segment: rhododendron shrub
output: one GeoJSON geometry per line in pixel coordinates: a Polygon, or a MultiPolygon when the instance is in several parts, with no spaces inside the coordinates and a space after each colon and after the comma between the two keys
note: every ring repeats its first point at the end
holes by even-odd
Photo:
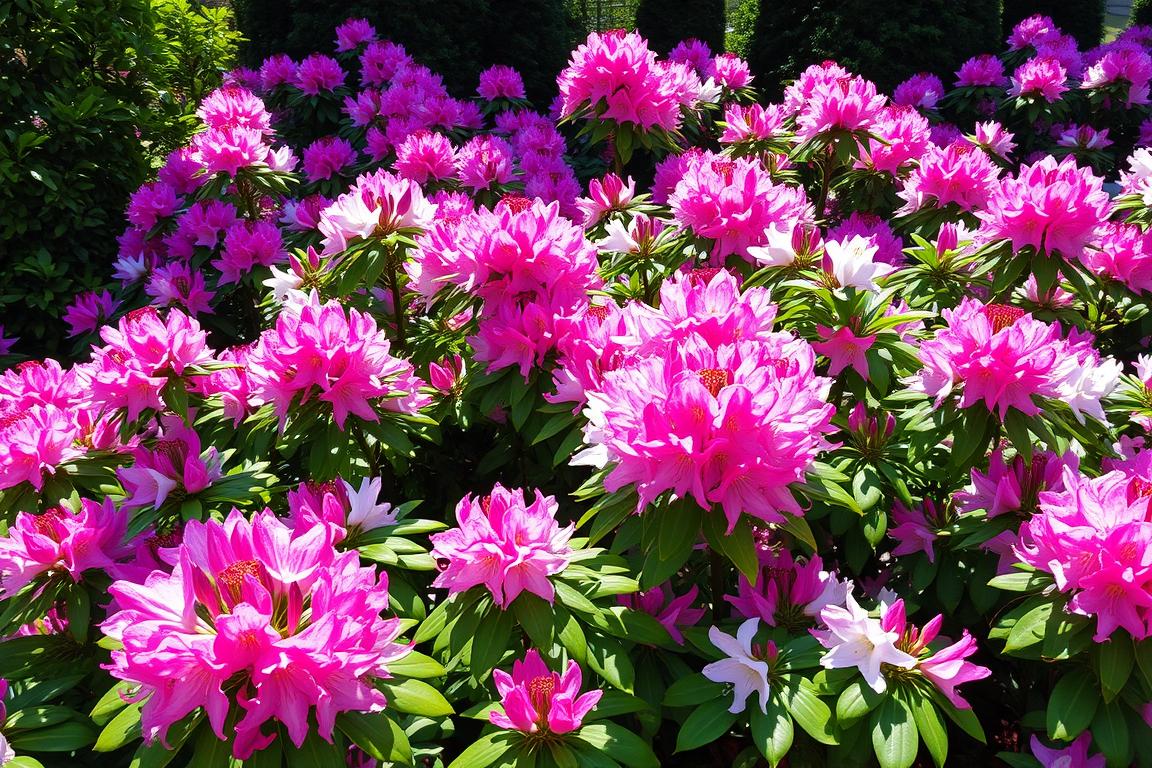
{"type": "Polygon", "coordinates": [[[361,19],[340,25],[332,49],[235,72],[198,107],[201,129],[130,201],[110,288],[80,297],[68,312],[77,360],[24,360],[0,372],[0,673],[7,718],[0,726],[0,762],[28,765],[442,766],[877,765],[1152,765],[1152,319],[1147,312],[1152,279],[1152,122],[1147,118],[1152,30],[1137,28],[1087,51],[1047,19],[1033,16],[1012,31],[1008,53],[970,59],[949,83],[924,72],[888,93],[835,62],[811,63],[774,104],[758,102],[744,61],[689,40],[661,59],[636,32],[597,32],[575,50],[549,107],[525,100],[525,73],[503,65],[476,74],[476,96],[449,94],[439,76],[361,19]]]}

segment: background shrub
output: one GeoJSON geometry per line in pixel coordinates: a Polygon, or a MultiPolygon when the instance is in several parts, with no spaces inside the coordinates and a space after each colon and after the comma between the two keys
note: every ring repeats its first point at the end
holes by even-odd
{"type": "Polygon", "coordinates": [[[959,64],[975,54],[1000,47],[999,0],[915,0],[900,4],[899,13],[879,14],[877,4],[863,0],[785,0],[764,5],[755,25],[747,56],[761,87],[774,96],[774,85],[793,78],[808,65],[830,58],[874,80],[881,88],[889,89],[916,72],[929,71],[948,79],[959,64]]]}
{"type": "Polygon", "coordinates": [[[1050,16],[1065,33],[1072,34],[1077,40],[1082,49],[1098,45],[1102,38],[1106,4],[1105,0],[1004,0],[1003,11],[1003,33],[1006,38],[1013,26],[1021,20],[1037,13],[1050,16]]]}
{"type": "Polygon", "coordinates": [[[102,284],[116,250],[127,197],[147,176],[151,162],[185,141],[193,126],[191,116],[201,95],[219,84],[221,68],[230,64],[238,35],[228,31],[228,11],[192,5],[188,0],[157,0],[155,8],[146,0],[0,0],[0,59],[11,76],[0,78],[0,221],[0,322],[7,334],[23,337],[20,349],[29,354],[59,354],[65,335],[60,316],[75,293],[102,284]]]}
{"type": "Polygon", "coordinates": [[[333,28],[349,17],[364,17],[377,29],[381,37],[403,44],[409,53],[443,77],[447,87],[458,96],[474,93],[479,72],[494,63],[513,65],[522,72],[529,97],[548,100],[555,92],[555,76],[566,62],[574,32],[563,0],[444,0],[434,3],[413,3],[406,0],[361,0],[337,4],[321,0],[236,0],[237,23],[249,42],[243,50],[245,63],[254,67],[270,54],[283,53],[299,59],[315,51],[330,52],[334,46],[333,28]]]}
{"type": "Polygon", "coordinates": [[[715,52],[723,51],[725,42],[725,4],[723,0],[641,0],[636,11],[636,29],[648,39],[650,47],[659,54],[665,55],[679,42],[688,38],[695,38],[703,41],[715,52]]]}
{"type": "Polygon", "coordinates": [[[1132,7],[1130,19],[1132,25],[1148,25],[1152,24],[1152,0],[1134,0],[1132,7]]]}
{"type": "Polygon", "coordinates": [[[726,50],[746,58],[754,30],[760,11],[760,0],[737,0],[737,2],[729,3],[727,11],[726,50]]]}

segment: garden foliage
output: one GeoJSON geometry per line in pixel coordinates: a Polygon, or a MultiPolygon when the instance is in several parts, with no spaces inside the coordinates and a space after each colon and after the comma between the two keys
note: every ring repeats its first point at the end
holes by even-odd
{"type": "Polygon", "coordinates": [[[593,33],[572,54],[549,114],[531,108],[519,72],[499,65],[479,73],[474,99],[450,96],[439,76],[360,18],[339,25],[333,48],[233,72],[197,109],[200,130],[131,196],[112,291],[84,294],[67,309],[70,333],[90,351],[77,365],[26,359],[0,376],[0,676],[4,681],[0,763],[16,766],[483,766],[877,765],[1152,766],[1152,379],[1152,233],[1152,122],[1148,118],[1152,28],[1132,28],[1115,42],[1082,52],[1048,18],[1030,17],[1013,29],[1005,54],[972,57],[947,82],[921,72],[886,93],[833,61],[809,65],[774,104],[758,104],[746,62],[691,40],[658,58],[636,32],[593,33]]]}
{"type": "Polygon", "coordinates": [[[236,33],[229,31],[227,10],[203,7],[190,0],[110,0],[3,0],[0,4],[0,52],[5,68],[0,84],[0,270],[8,278],[0,288],[0,326],[25,338],[27,348],[63,352],[64,327],[60,311],[76,294],[104,283],[116,250],[115,240],[129,195],[147,176],[152,162],[185,142],[195,126],[194,110],[205,93],[220,84],[223,70],[234,65],[236,33]]]}

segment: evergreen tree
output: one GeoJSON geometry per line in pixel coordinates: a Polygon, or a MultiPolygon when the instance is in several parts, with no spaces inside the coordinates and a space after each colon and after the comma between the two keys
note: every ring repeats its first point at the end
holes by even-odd
{"type": "Polygon", "coordinates": [[[831,59],[876,82],[882,89],[890,89],[914,73],[925,71],[933,72],[949,83],[956,68],[969,57],[1000,48],[999,0],[909,0],[900,4],[899,13],[878,14],[876,3],[863,0],[774,0],[763,2],[747,55],[759,86],[772,95],[775,88],[792,79],[811,64],[831,59]]]}
{"type": "Polygon", "coordinates": [[[685,39],[695,38],[704,42],[715,52],[723,52],[725,43],[725,0],[641,0],[636,13],[636,28],[649,42],[650,48],[660,54],[667,54],[676,44],[685,39]]]}

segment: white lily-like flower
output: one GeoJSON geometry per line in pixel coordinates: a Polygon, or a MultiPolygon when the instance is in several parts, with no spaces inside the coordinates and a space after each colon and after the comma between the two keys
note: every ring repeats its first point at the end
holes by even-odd
{"type": "Polygon", "coordinates": [[[894,271],[894,266],[873,261],[878,249],[869,239],[859,235],[855,235],[844,242],[830,241],[825,243],[825,252],[831,264],[830,271],[841,287],[850,287],[868,290],[878,290],[875,280],[894,271]]]}
{"type": "Polygon", "coordinates": [[[383,482],[379,478],[363,478],[359,489],[355,489],[349,482],[343,481],[350,507],[347,516],[347,527],[367,531],[396,523],[396,513],[389,503],[377,503],[383,482]]]}
{"type": "Polygon", "coordinates": [[[917,663],[916,658],[896,648],[895,643],[900,639],[898,633],[884,630],[879,619],[870,617],[867,611],[860,607],[853,596],[848,594],[844,607],[830,605],[820,613],[821,620],[828,626],[828,631],[817,634],[817,638],[828,650],[821,660],[821,665],[828,669],[857,667],[869,686],[878,693],[886,691],[886,682],[882,672],[882,665],[886,664],[905,669],[913,669],[917,663]]]}
{"type": "Polygon", "coordinates": [[[734,687],[734,700],[728,712],[737,713],[744,712],[749,696],[758,691],[761,711],[765,713],[769,697],[769,684],[768,677],[770,670],[769,663],[753,654],[752,641],[758,628],[759,618],[753,618],[744,622],[737,631],[736,637],[726,634],[714,626],[709,631],[709,638],[713,645],[730,657],[704,666],[702,673],[706,678],[714,682],[731,683],[734,687]]]}

